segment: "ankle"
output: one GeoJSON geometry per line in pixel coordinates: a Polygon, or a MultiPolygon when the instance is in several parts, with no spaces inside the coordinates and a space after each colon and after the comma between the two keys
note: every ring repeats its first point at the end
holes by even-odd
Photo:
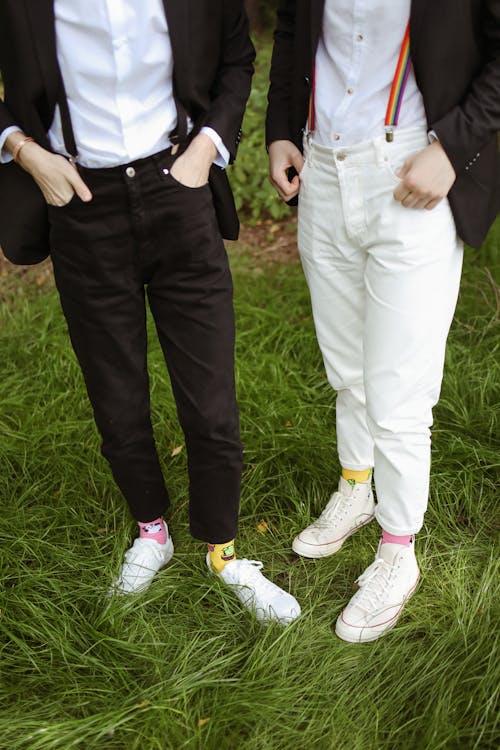
{"type": "Polygon", "coordinates": [[[229,541],[229,542],[221,544],[208,544],[209,560],[211,566],[215,573],[220,573],[228,563],[236,560],[236,555],[235,551],[234,540],[229,541]]]}
{"type": "Polygon", "coordinates": [[[342,467],[342,471],[341,474],[342,478],[348,482],[352,485],[356,483],[366,483],[371,481],[372,473],[372,468],[369,468],[358,471],[349,469],[342,467]]]}
{"type": "Polygon", "coordinates": [[[395,535],[388,532],[382,529],[382,536],[381,540],[382,544],[390,543],[393,544],[398,544],[407,547],[411,545],[414,540],[414,534],[406,535],[395,535]]]}
{"type": "Polygon", "coordinates": [[[156,541],[160,544],[165,544],[168,538],[168,527],[162,516],[151,521],[145,522],[137,521],[139,528],[139,534],[140,538],[144,538],[156,541]]]}

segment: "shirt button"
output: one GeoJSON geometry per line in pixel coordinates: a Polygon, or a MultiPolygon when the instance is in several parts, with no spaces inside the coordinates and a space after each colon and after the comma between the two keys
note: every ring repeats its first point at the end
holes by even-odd
{"type": "Polygon", "coordinates": [[[338,141],[340,139],[340,135],[337,133],[335,133],[334,136],[334,140],[338,141]]]}
{"type": "Polygon", "coordinates": [[[348,88],[347,91],[348,94],[353,94],[354,90],[353,88],[348,88]]]}
{"type": "Polygon", "coordinates": [[[127,167],[126,171],[126,175],[130,178],[136,177],[135,176],[136,172],[134,168],[130,166],[131,167],[127,167]]]}
{"type": "Polygon", "coordinates": [[[363,37],[364,38],[362,34],[358,34],[356,37],[356,39],[358,42],[363,41],[363,37]]]}

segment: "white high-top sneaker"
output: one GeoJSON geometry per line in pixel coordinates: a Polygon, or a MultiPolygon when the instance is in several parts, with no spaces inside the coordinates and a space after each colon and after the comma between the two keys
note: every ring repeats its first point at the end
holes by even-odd
{"type": "Polygon", "coordinates": [[[244,558],[231,561],[227,563],[220,573],[215,573],[210,563],[210,557],[208,553],[206,559],[208,569],[231,587],[238,598],[247,609],[254,613],[257,619],[265,623],[275,621],[282,625],[287,625],[300,616],[301,612],[300,606],[295,598],[265,577],[261,572],[263,566],[262,562],[244,558]]]}
{"type": "Polygon", "coordinates": [[[363,483],[357,482],[353,485],[341,476],[338,489],[332,496],[319,518],[296,536],[292,544],[292,549],[299,555],[310,558],[321,558],[333,554],[339,550],[347,538],[372,520],[374,516],[375,505],[370,481],[363,483]]]}
{"type": "Polygon", "coordinates": [[[356,643],[373,641],[395,626],[405,604],[414,592],[419,580],[419,572],[413,542],[408,546],[390,543],[380,544],[374,561],[357,580],[359,588],[338,618],[336,625],[336,634],[343,640],[356,643]]]}

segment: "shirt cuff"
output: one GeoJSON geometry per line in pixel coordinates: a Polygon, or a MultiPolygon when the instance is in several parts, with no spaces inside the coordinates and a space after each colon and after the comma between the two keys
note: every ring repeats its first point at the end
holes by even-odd
{"type": "Polygon", "coordinates": [[[230,158],[230,154],[223,142],[221,138],[216,131],[209,127],[206,126],[201,129],[201,132],[208,136],[212,141],[217,149],[218,153],[213,163],[217,166],[224,169],[228,166],[230,158]]]}
{"type": "Polygon", "coordinates": [[[4,129],[0,135],[0,164],[6,164],[12,161],[13,159],[12,155],[4,149],[5,142],[10,134],[14,132],[22,132],[18,126],[10,126],[4,129]]]}
{"type": "Polygon", "coordinates": [[[429,143],[431,144],[435,142],[435,141],[439,141],[439,139],[435,131],[434,130],[430,130],[428,133],[429,143]]]}

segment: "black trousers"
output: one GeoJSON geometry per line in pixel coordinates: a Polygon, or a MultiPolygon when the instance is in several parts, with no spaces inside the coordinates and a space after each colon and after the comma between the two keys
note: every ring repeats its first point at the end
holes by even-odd
{"type": "Polygon", "coordinates": [[[174,157],[168,151],[118,168],[79,170],[94,196],[88,205],[75,196],[65,208],[50,207],[52,257],[56,282],[74,350],[80,363],[102,442],[102,450],[136,520],[149,521],[165,513],[169,502],[154,441],[150,415],[145,298],[146,292],[172,383],[179,420],[185,435],[190,483],[190,530],[195,538],[219,544],[236,536],[242,461],[234,377],[234,322],[231,275],[225,250],[218,228],[209,186],[191,189],[181,185],[168,173],[174,157]]]}

